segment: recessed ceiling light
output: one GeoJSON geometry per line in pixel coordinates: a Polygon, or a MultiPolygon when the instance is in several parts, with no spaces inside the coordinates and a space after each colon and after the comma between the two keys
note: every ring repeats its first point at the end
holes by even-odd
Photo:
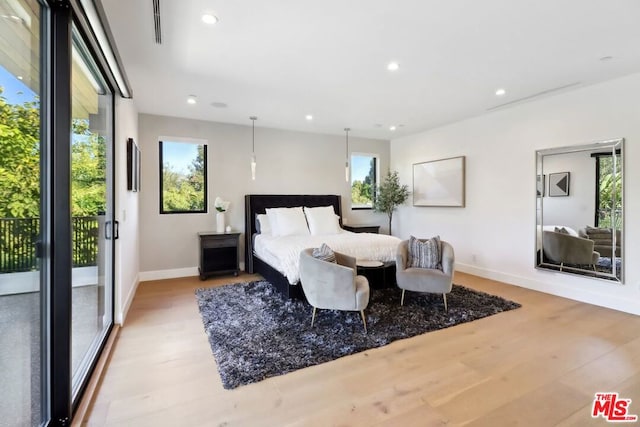
{"type": "Polygon", "coordinates": [[[227,108],[228,106],[229,105],[223,102],[212,102],[211,105],[212,106],[216,108],[227,108]]]}
{"type": "Polygon", "coordinates": [[[390,131],[394,131],[396,130],[396,126],[395,125],[391,125],[389,128],[390,131]]]}
{"type": "Polygon", "coordinates": [[[190,95],[187,100],[187,103],[190,104],[196,104],[196,96],[194,95],[190,95]]]}
{"type": "Polygon", "coordinates": [[[18,80],[23,80],[23,77],[19,75],[17,76],[16,76],[18,80]]]}
{"type": "Polygon", "coordinates": [[[497,89],[495,93],[496,96],[502,96],[506,94],[506,90],[502,88],[498,89],[497,89]]]}
{"type": "Polygon", "coordinates": [[[309,121],[313,120],[313,116],[309,114],[308,113],[305,117],[306,120],[309,121]]]}
{"type": "Polygon", "coordinates": [[[216,24],[219,20],[217,16],[213,14],[209,13],[206,13],[202,15],[202,21],[207,24],[211,25],[216,24]]]}
{"type": "Polygon", "coordinates": [[[600,58],[599,59],[599,60],[604,62],[612,60],[614,58],[611,56],[604,56],[600,58]]]}
{"type": "Polygon", "coordinates": [[[395,71],[399,69],[399,64],[396,62],[391,62],[387,65],[387,69],[390,71],[395,71]]]}

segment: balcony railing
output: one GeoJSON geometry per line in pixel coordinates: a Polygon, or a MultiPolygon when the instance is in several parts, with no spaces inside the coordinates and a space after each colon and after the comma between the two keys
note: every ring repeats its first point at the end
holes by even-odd
{"type": "MultiPolygon", "coordinates": [[[[39,238],[39,218],[0,218],[0,274],[31,271],[37,269],[38,263],[36,256],[36,243],[39,238]]],[[[97,266],[99,228],[97,215],[89,217],[72,217],[73,267],[97,266]]]]}

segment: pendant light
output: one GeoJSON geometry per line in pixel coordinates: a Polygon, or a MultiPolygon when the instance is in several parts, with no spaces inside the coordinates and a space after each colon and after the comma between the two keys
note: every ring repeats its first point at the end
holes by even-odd
{"type": "Polygon", "coordinates": [[[251,174],[252,180],[255,180],[256,174],[256,167],[255,144],[255,120],[257,120],[257,116],[249,116],[250,120],[252,120],[252,146],[251,167],[251,174]]]}
{"type": "Polygon", "coordinates": [[[350,179],[349,172],[349,134],[350,128],[344,128],[344,130],[346,134],[346,146],[345,167],[345,179],[348,184],[349,181],[349,177],[350,179]]]}

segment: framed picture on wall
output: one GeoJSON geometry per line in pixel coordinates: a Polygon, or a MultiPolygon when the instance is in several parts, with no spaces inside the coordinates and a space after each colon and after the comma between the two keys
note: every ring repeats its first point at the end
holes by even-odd
{"type": "Polygon", "coordinates": [[[559,173],[549,173],[549,197],[558,197],[569,196],[570,186],[570,172],[563,172],[559,173]]]}
{"type": "Polygon", "coordinates": [[[456,157],[419,163],[413,165],[413,206],[465,207],[465,156],[456,157]]]}
{"type": "Polygon", "coordinates": [[[137,145],[132,138],[128,138],[127,143],[127,190],[137,192],[140,190],[140,153],[139,149],[137,145]]]}

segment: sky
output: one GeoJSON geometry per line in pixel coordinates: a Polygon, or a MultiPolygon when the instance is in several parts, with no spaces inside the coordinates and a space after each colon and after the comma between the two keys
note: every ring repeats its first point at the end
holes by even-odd
{"type": "Polygon", "coordinates": [[[364,178],[369,174],[371,156],[364,156],[352,155],[351,161],[352,175],[352,182],[357,180],[360,181],[364,181],[364,178]]]}
{"type": "Polygon", "coordinates": [[[25,102],[34,101],[36,98],[36,94],[31,89],[0,65],[0,86],[3,87],[4,91],[1,96],[5,98],[8,103],[13,105],[18,104],[22,104],[25,102]]]}
{"type": "Polygon", "coordinates": [[[197,156],[197,148],[199,144],[191,143],[168,141],[163,141],[162,149],[163,151],[163,163],[170,163],[172,169],[185,174],[189,172],[189,166],[197,156]]]}

